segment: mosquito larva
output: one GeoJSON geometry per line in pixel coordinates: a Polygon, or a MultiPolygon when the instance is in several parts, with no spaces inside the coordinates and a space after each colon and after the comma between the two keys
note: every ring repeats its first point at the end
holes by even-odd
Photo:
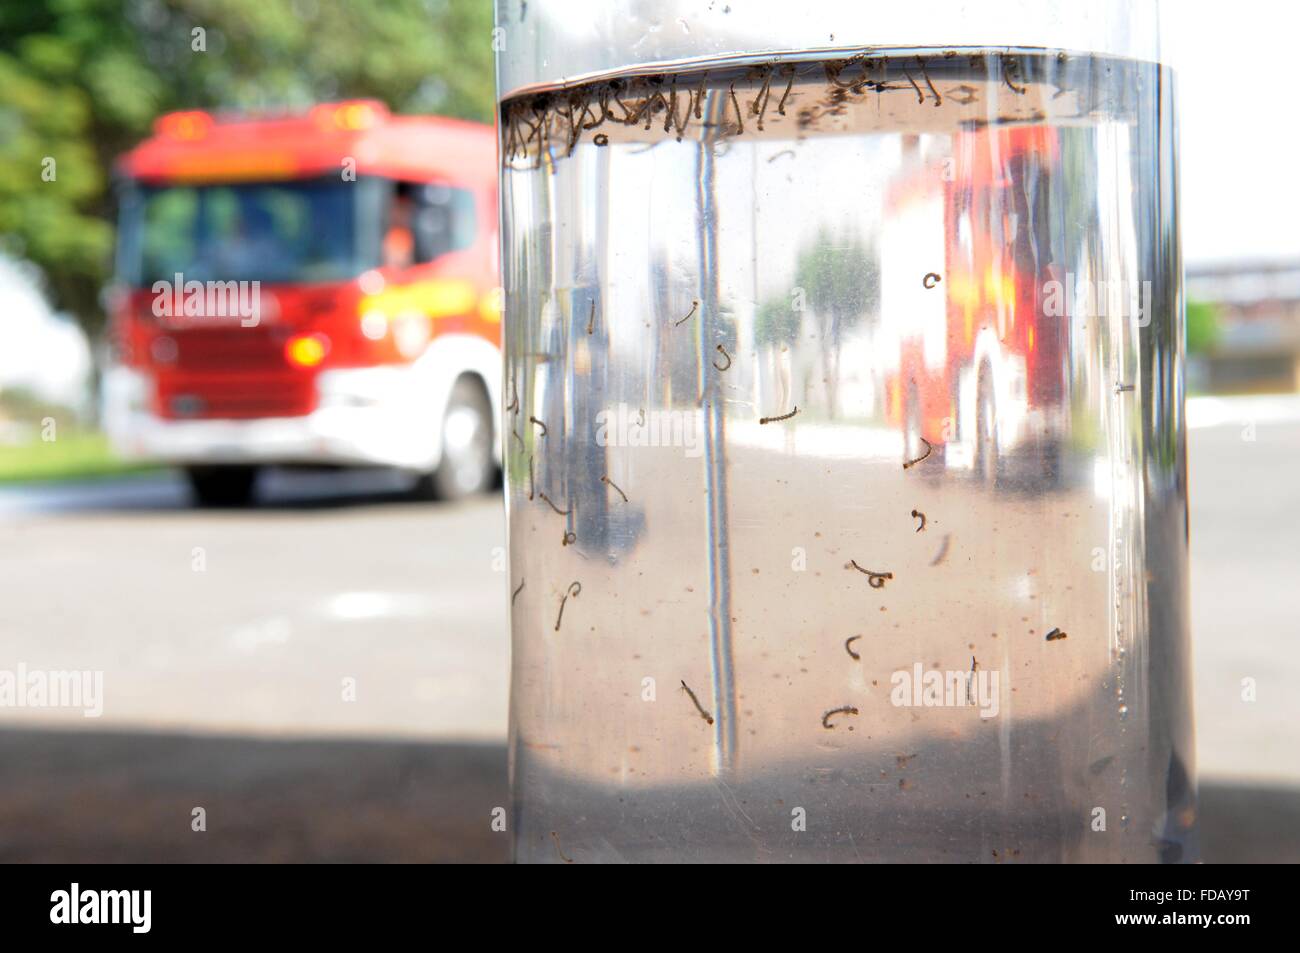
{"type": "Polygon", "coordinates": [[[530,453],[529,458],[529,479],[528,500],[533,500],[535,495],[534,457],[530,453]]]}
{"type": "Polygon", "coordinates": [[[772,71],[770,67],[765,73],[763,85],[758,96],[751,105],[751,114],[757,115],[757,128],[759,132],[764,131],[763,121],[770,98],[770,88],[772,71]]]}
{"type": "Polygon", "coordinates": [[[593,143],[598,147],[608,146],[609,140],[608,134],[600,133],[593,137],[593,143]]]}
{"type": "Polygon", "coordinates": [[[676,86],[676,78],[674,78],[671,84],[670,95],[667,101],[666,115],[662,132],[667,133],[675,127],[677,122],[677,116],[678,94],[676,86]]]}
{"type": "Polygon", "coordinates": [[[787,86],[778,104],[778,114],[784,116],[785,114],[785,107],[786,101],[791,91],[796,73],[795,67],[791,66],[789,70],[787,86]]]}
{"type": "Polygon", "coordinates": [[[687,321],[695,314],[700,302],[698,299],[693,299],[692,306],[689,312],[682,318],[674,323],[674,327],[679,326],[687,321]]]}
{"type": "Polygon", "coordinates": [[[649,92],[638,109],[636,116],[638,122],[643,116],[645,120],[645,130],[649,130],[653,121],[653,115],[661,95],[659,91],[655,90],[649,92]]]}
{"type": "Polygon", "coordinates": [[[590,302],[590,309],[589,318],[587,326],[587,334],[592,335],[594,330],[594,326],[596,305],[594,299],[590,302]]]}
{"type": "Polygon", "coordinates": [[[582,127],[582,120],[580,116],[576,122],[574,118],[575,110],[575,103],[571,100],[567,105],[566,117],[569,125],[568,146],[567,144],[566,156],[571,156],[581,135],[582,127]]]}
{"type": "Polygon", "coordinates": [[[545,492],[540,492],[536,495],[547,503],[558,515],[565,516],[569,516],[572,510],[561,510],[548,496],[545,492]]]}
{"type": "Polygon", "coordinates": [[[591,121],[583,123],[583,128],[589,130],[597,128],[604,123],[608,113],[607,106],[607,93],[602,92],[600,100],[598,104],[601,110],[601,115],[597,117],[591,115],[591,104],[590,97],[584,106],[583,112],[584,116],[592,116],[591,121]]]}
{"type": "Polygon", "coordinates": [[[877,572],[867,569],[856,563],[856,561],[851,559],[850,562],[853,568],[869,577],[869,585],[873,588],[883,588],[886,582],[893,579],[893,572],[877,572]]]}
{"type": "Polygon", "coordinates": [[[715,369],[720,372],[724,372],[729,369],[733,360],[722,344],[718,344],[716,349],[726,358],[727,362],[725,366],[719,366],[716,360],[712,362],[715,369]]]}
{"type": "Polygon", "coordinates": [[[848,59],[829,62],[824,67],[825,76],[828,82],[841,89],[851,89],[861,84],[841,81],[840,77],[857,65],[861,65],[865,77],[870,66],[865,58],[865,54],[858,54],[848,59]]]}
{"type": "Polygon", "coordinates": [[[569,597],[577,598],[581,591],[581,584],[575,581],[569,585],[561,602],[554,631],[558,632],[560,630],[564,609],[569,597]]]}
{"type": "Polygon", "coordinates": [[[649,131],[652,125],[655,113],[658,106],[662,105],[666,111],[667,103],[661,91],[656,90],[653,96],[648,103],[645,114],[645,123],[644,130],[649,131]]]}
{"type": "Polygon", "coordinates": [[[1019,75],[1019,61],[1015,58],[1011,56],[1003,55],[1001,59],[1003,67],[1003,77],[1009,88],[1019,95],[1025,94],[1026,90],[1024,86],[1017,86],[1012,79],[1012,74],[1019,75]]]}
{"type": "Polygon", "coordinates": [[[924,103],[924,95],[920,88],[917,84],[914,79],[908,71],[904,69],[904,74],[918,97],[918,104],[924,103]]]}
{"type": "Polygon", "coordinates": [[[927,289],[931,289],[933,288],[942,281],[942,277],[938,273],[930,272],[923,277],[923,286],[927,289]]]}
{"type": "Polygon", "coordinates": [[[735,110],[738,125],[739,129],[738,134],[744,134],[744,126],[742,112],[734,88],[734,83],[732,83],[729,88],[730,97],[735,110]]]}
{"type": "Polygon", "coordinates": [[[541,434],[543,437],[547,436],[548,431],[545,423],[534,416],[530,415],[529,422],[535,424],[541,428],[541,434]]]}
{"type": "Polygon", "coordinates": [[[625,120],[625,125],[635,125],[640,122],[641,117],[648,109],[652,101],[652,97],[647,96],[638,106],[636,110],[625,120]]]}
{"type": "Polygon", "coordinates": [[[512,161],[515,155],[516,147],[515,143],[517,136],[517,130],[513,115],[509,115],[506,122],[507,132],[507,137],[505,145],[505,157],[507,162],[512,161]]]}
{"type": "Polygon", "coordinates": [[[611,487],[619,493],[625,503],[628,503],[628,497],[620,487],[608,478],[608,476],[601,476],[601,482],[611,487]]]}
{"type": "Polygon", "coordinates": [[[925,514],[915,509],[910,512],[912,517],[920,520],[920,524],[916,528],[915,532],[919,533],[926,528],[927,519],[925,514]]]}
{"type": "Polygon", "coordinates": [[[1061,640],[1068,638],[1068,634],[1058,628],[1054,628],[1046,634],[1045,639],[1047,642],[1061,640]]]}
{"type": "Polygon", "coordinates": [[[512,594],[511,601],[511,605],[513,606],[517,597],[520,593],[524,587],[526,581],[522,580],[518,588],[516,588],[512,594]]]}
{"type": "Polygon", "coordinates": [[[690,124],[695,109],[697,92],[693,90],[687,89],[683,91],[684,103],[680,122],[678,122],[674,112],[674,129],[677,141],[682,141],[683,136],[690,124]]]}
{"type": "Polygon", "coordinates": [[[799,411],[797,404],[792,411],[784,415],[769,417],[761,417],[759,423],[762,425],[787,420],[795,416],[799,411]]]}
{"type": "MultiPolygon", "coordinates": [[[[645,130],[648,131],[652,125],[655,114],[661,106],[666,113],[669,109],[669,102],[662,90],[656,90],[654,94],[654,100],[646,116],[645,130]]],[[[667,132],[670,126],[669,119],[672,117],[666,117],[664,131],[667,132]]]]}
{"type": "Polygon", "coordinates": [[[537,123],[535,129],[537,136],[537,146],[538,152],[536,168],[541,169],[543,162],[543,157],[547,150],[547,144],[549,140],[549,114],[545,110],[539,111],[534,107],[534,113],[537,118],[537,123]]]}
{"type": "Polygon", "coordinates": [[[618,122],[624,125],[631,125],[634,118],[630,109],[621,97],[620,92],[616,92],[614,97],[616,102],[624,111],[624,116],[620,119],[611,115],[615,122],[618,122]]]}
{"type": "MultiPolygon", "coordinates": [[[[636,124],[639,120],[643,106],[639,104],[635,110],[634,110],[623,101],[622,98],[618,98],[619,105],[625,110],[625,116],[619,122],[626,126],[631,126],[636,124]]],[[[635,97],[636,91],[630,88],[628,90],[629,97],[634,104],[638,103],[635,97]]]]}
{"type": "Polygon", "coordinates": [[[558,835],[556,831],[551,831],[550,834],[554,841],[556,849],[558,855],[564,863],[569,864],[574,863],[573,859],[566,857],[561,848],[558,835]]]}
{"type": "Polygon", "coordinates": [[[855,660],[860,660],[860,655],[851,648],[852,644],[860,639],[861,635],[856,635],[846,639],[844,644],[845,650],[850,657],[855,660]]]}
{"type": "Polygon", "coordinates": [[[855,706],[847,705],[838,708],[832,709],[824,713],[822,717],[822,724],[825,729],[829,730],[833,730],[835,726],[830,723],[829,719],[833,716],[838,714],[851,715],[855,716],[859,714],[859,710],[855,706]]]}
{"type": "Polygon", "coordinates": [[[917,437],[925,446],[925,452],[919,457],[902,463],[903,469],[908,469],[922,462],[931,455],[933,448],[929,441],[923,437],[917,437]]]}
{"type": "Polygon", "coordinates": [[[923,59],[918,55],[917,60],[924,79],[929,89],[930,93],[935,97],[935,108],[942,106],[942,98],[930,78],[923,59]]]}
{"type": "Polygon", "coordinates": [[[601,86],[599,106],[601,111],[600,118],[592,128],[599,126],[612,117],[609,111],[609,100],[610,90],[608,86],[601,86]]]}
{"type": "Polygon", "coordinates": [[[671,122],[673,132],[677,141],[681,142],[690,123],[694,106],[696,93],[689,90],[684,92],[684,102],[680,117],[677,108],[677,100],[676,79],[674,82],[671,122]]]}
{"type": "Polygon", "coordinates": [[[681,685],[690,698],[701,717],[707,724],[714,725],[714,718],[708,711],[703,708],[695,694],[683,680],[681,680],[681,685]]]}

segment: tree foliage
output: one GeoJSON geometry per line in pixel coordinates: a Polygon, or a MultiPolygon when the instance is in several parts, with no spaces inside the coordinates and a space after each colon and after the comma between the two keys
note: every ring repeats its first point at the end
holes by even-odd
{"type": "Polygon", "coordinates": [[[99,325],[98,291],[108,275],[112,241],[111,171],[113,159],[146,135],[158,114],[184,108],[241,109],[300,108],[316,101],[360,97],[378,98],[398,112],[427,112],[490,120],[493,104],[491,0],[22,0],[0,4],[0,237],[8,251],[31,260],[43,270],[57,307],[71,311],[92,330],[99,325]]]}
{"type": "Polygon", "coordinates": [[[777,296],[764,302],[758,307],[755,318],[755,338],[757,346],[790,347],[797,341],[801,326],[800,313],[795,309],[791,300],[784,296],[777,296]]]}
{"type": "Polygon", "coordinates": [[[860,237],[851,233],[840,236],[823,227],[812,242],[800,251],[796,267],[796,284],[805,289],[808,303],[829,346],[839,346],[843,332],[863,317],[874,302],[874,293],[878,285],[878,266],[875,256],[860,237]]]}
{"type": "Polygon", "coordinates": [[[1199,354],[1211,350],[1218,339],[1220,331],[1217,309],[1212,303],[1189,301],[1186,306],[1186,347],[1189,354],[1199,354]]]}
{"type": "Polygon", "coordinates": [[[852,230],[838,235],[823,226],[812,241],[799,252],[796,265],[796,283],[804,291],[817,328],[818,345],[821,353],[830,417],[838,413],[839,354],[844,334],[878,304],[879,286],[879,266],[876,251],[852,230]]]}

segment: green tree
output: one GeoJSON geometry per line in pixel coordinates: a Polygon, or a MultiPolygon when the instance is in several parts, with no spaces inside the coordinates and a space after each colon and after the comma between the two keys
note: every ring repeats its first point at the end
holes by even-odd
{"type": "Polygon", "coordinates": [[[779,296],[764,302],[758,307],[755,318],[755,334],[756,344],[760,347],[791,347],[798,338],[801,325],[801,314],[794,308],[792,300],[779,296]]]}
{"type": "Polygon", "coordinates": [[[1198,354],[1210,350],[1218,340],[1220,332],[1217,307],[1210,303],[1189,301],[1186,306],[1186,345],[1188,354],[1198,354]]]}
{"type": "Polygon", "coordinates": [[[828,398],[829,414],[833,418],[838,412],[837,394],[839,354],[844,333],[878,303],[879,267],[874,249],[852,232],[839,235],[824,227],[819,230],[812,243],[800,251],[796,266],[796,285],[803,290],[815,320],[828,398]]]}
{"type": "Polygon", "coordinates": [[[42,268],[57,306],[72,312],[92,331],[100,325],[99,290],[108,274],[112,240],[110,180],[113,160],[145,135],[159,113],[186,108],[238,109],[299,108],[320,100],[365,97],[379,98],[397,112],[432,112],[488,121],[493,107],[491,0],[47,0],[0,3],[0,234],[8,250],[29,259],[42,268]]]}

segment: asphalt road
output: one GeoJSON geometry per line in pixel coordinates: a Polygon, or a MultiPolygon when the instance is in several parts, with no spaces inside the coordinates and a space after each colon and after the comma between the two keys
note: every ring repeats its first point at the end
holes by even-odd
{"type": "MultiPolygon", "coordinates": [[[[0,709],[0,859],[502,859],[506,844],[487,825],[492,808],[506,803],[504,757],[509,669],[502,507],[495,497],[453,506],[414,502],[384,475],[296,475],[275,477],[264,505],[245,513],[191,510],[181,481],[166,475],[57,487],[0,489],[0,668],[97,669],[104,672],[104,713],[96,720],[68,710],[0,709]],[[190,804],[213,808],[212,839],[190,838],[190,804]]],[[[1297,850],[1278,830],[1294,829],[1300,785],[1300,591],[1296,540],[1300,538],[1300,420],[1255,415],[1230,406],[1190,433],[1192,584],[1199,772],[1203,783],[1207,860],[1297,850]],[[1252,701],[1242,679],[1254,679],[1252,701]]]]}
{"type": "Polygon", "coordinates": [[[0,632],[4,647],[1,668],[103,671],[103,715],[93,720],[71,710],[5,708],[0,724],[78,729],[193,730],[257,736],[353,736],[499,740],[505,736],[508,680],[502,504],[494,497],[454,506],[414,502],[384,474],[276,474],[263,505],[248,511],[196,511],[179,479],[168,474],[85,485],[0,491],[0,632]]]}
{"type": "Polygon", "coordinates": [[[1191,583],[1198,767],[1202,776],[1300,785],[1300,597],[1300,421],[1256,419],[1247,407],[1244,412],[1225,414],[1220,425],[1192,430],[1189,436],[1191,583]]]}

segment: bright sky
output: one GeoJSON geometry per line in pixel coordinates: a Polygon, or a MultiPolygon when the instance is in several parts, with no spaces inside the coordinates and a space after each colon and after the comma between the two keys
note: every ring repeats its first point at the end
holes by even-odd
{"type": "MultiPolygon", "coordinates": [[[[1295,0],[1160,0],[1163,58],[1178,70],[1184,251],[1187,263],[1261,257],[1300,259],[1300,67],[1300,4],[1295,0]]],[[[791,7],[789,0],[664,0],[651,4],[629,5],[643,14],[638,22],[628,22],[627,11],[604,0],[562,0],[567,15],[552,30],[572,35],[562,45],[566,52],[586,52],[599,61],[609,46],[596,43],[597,23],[604,32],[624,30],[633,50],[645,54],[644,45],[668,45],[693,22],[725,34],[728,16],[738,30],[748,23],[769,34],[777,23],[782,45],[833,43],[826,29],[837,29],[842,44],[872,34],[893,41],[914,33],[918,8],[948,44],[950,23],[1002,23],[990,29],[1005,42],[1047,42],[1041,24],[1053,22],[1052,8],[1064,10],[1066,23],[1085,11],[1097,15],[1083,24],[1108,25],[1113,2],[1122,10],[1127,0],[923,0],[906,3],[850,3],[846,0],[805,0],[791,7]],[[1023,25],[1027,37],[1013,35],[1023,25]]],[[[1137,50],[1145,46],[1145,25],[1136,25],[1129,37],[1137,50]]],[[[573,68],[577,73],[613,62],[583,62],[573,68]]]]}
{"type": "Polygon", "coordinates": [[[1162,37],[1166,58],[1177,70],[1184,256],[1188,263],[1247,257],[1281,257],[1300,259],[1300,23],[1300,5],[1286,0],[1166,0],[1163,8],[1162,37]]]}

